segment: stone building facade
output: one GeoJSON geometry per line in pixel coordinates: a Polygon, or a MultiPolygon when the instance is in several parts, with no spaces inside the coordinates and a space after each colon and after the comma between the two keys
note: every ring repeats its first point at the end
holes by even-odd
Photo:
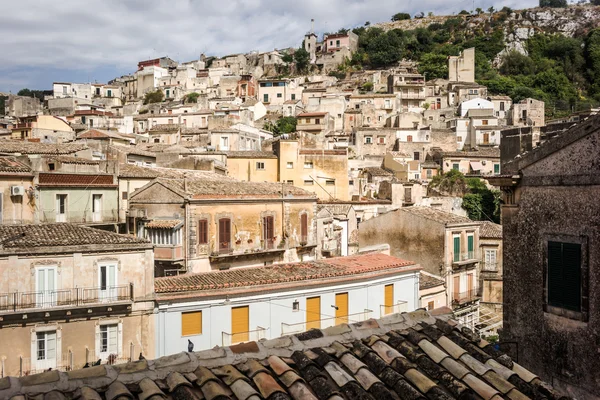
{"type": "Polygon", "coordinates": [[[501,187],[504,193],[502,212],[504,243],[504,325],[500,340],[518,343],[519,362],[543,378],[551,379],[557,387],[577,398],[596,398],[600,384],[598,349],[600,324],[600,282],[598,278],[600,265],[600,223],[597,202],[600,192],[600,166],[598,160],[600,137],[600,117],[590,118],[543,144],[525,155],[503,164],[502,175],[492,180],[493,184],[501,187]]]}

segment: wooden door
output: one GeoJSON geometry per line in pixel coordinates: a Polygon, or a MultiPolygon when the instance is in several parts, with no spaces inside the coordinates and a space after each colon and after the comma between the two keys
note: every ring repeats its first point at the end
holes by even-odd
{"type": "Polygon", "coordinates": [[[249,306],[243,306],[241,307],[233,307],[231,313],[231,334],[232,332],[231,344],[242,342],[245,342],[249,340],[249,306]]]}
{"type": "Polygon", "coordinates": [[[384,313],[385,315],[390,314],[394,312],[393,308],[394,298],[393,289],[394,291],[394,286],[395,285],[391,284],[385,286],[384,301],[384,313]]]}
{"type": "Polygon", "coordinates": [[[474,285],[474,278],[473,274],[468,274],[467,277],[467,289],[469,297],[471,297],[474,293],[475,288],[474,285]]]}
{"type": "Polygon", "coordinates": [[[489,137],[490,137],[489,133],[484,133],[483,136],[483,143],[485,144],[489,144],[489,137]]]}
{"type": "Polygon", "coordinates": [[[231,247],[231,222],[229,218],[219,219],[219,251],[228,251],[231,247]]]}
{"type": "Polygon", "coordinates": [[[336,311],[335,315],[336,319],[336,325],[348,322],[348,292],[344,293],[340,293],[336,294],[335,299],[336,311]]]}
{"type": "Polygon", "coordinates": [[[321,325],[320,323],[321,317],[321,300],[319,296],[315,297],[307,298],[306,309],[306,330],[313,329],[320,329],[321,325]]]}

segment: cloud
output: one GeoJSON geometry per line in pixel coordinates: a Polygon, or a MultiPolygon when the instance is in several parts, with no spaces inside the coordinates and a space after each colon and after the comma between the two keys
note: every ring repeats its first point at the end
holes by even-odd
{"type": "MultiPolygon", "coordinates": [[[[437,15],[456,13],[462,9],[471,9],[473,0],[454,1],[442,0],[407,0],[400,2],[393,0],[233,0],[226,1],[198,0],[63,0],[56,2],[34,0],[6,1],[0,14],[0,33],[3,40],[2,49],[4,56],[0,68],[0,89],[16,89],[25,86],[44,88],[51,87],[52,77],[65,70],[67,76],[62,80],[72,80],[68,76],[85,76],[87,71],[95,71],[100,74],[90,79],[105,80],[135,70],[138,61],[165,55],[180,61],[194,60],[202,53],[209,55],[223,55],[254,50],[265,51],[274,49],[299,46],[305,33],[310,29],[310,19],[314,17],[316,32],[336,31],[343,27],[362,26],[365,21],[376,22],[387,21],[395,12],[433,12],[437,15]]],[[[514,8],[537,5],[537,0],[507,0],[494,2],[490,0],[475,0],[475,7],[483,8],[508,6],[514,8]]]]}

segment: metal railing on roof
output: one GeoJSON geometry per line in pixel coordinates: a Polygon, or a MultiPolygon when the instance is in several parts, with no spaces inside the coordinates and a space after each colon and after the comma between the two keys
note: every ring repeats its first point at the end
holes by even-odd
{"type": "Polygon", "coordinates": [[[317,320],[303,322],[290,324],[284,323],[281,324],[282,331],[282,335],[297,333],[300,333],[315,328],[319,329],[337,325],[343,323],[350,323],[361,322],[370,319],[373,311],[366,308],[363,312],[348,315],[344,316],[330,317],[317,320]]]}

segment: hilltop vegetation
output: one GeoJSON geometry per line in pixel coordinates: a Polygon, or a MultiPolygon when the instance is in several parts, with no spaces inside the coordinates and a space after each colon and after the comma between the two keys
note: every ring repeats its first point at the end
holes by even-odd
{"type": "MultiPolygon", "coordinates": [[[[537,16],[531,16],[528,10],[517,12],[505,7],[497,12],[491,7],[486,15],[479,9],[477,15],[471,16],[464,12],[452,17],[409,20],[400,12],[391,18],[393,22],[376,26],[365,26],[353,29],[359,38],[359,48],[352,58],[339,68],[340,74],[357,70],[395,67],[401,59],[419,61],[419,70],[428,79],[447,78],[447,57],[471,47],[476,48],[476,80],[481,84],[488,86],[489,94],[509,95],[515,102],[530,97],[545,101],[548,117],[556,117],[598,105],[600,100],[600,30],[596,27],[600,21],[576,21],[587,24],[582,28],[567,26],[571,34],[562,34],[561,28],[549,28],[550,22],[544,21],[545,27],[535,26],[537,16]],[[509,33],[519,29],[516,21],[529,27],[518,44],[521,48],[508,42],[509,33]]],[[[584,18],[582,10],[593,8],[589,7],[573,7],[569,15],[584,18]]],[[[570,21],[562,21],[566,26],[570,21]]]]}

